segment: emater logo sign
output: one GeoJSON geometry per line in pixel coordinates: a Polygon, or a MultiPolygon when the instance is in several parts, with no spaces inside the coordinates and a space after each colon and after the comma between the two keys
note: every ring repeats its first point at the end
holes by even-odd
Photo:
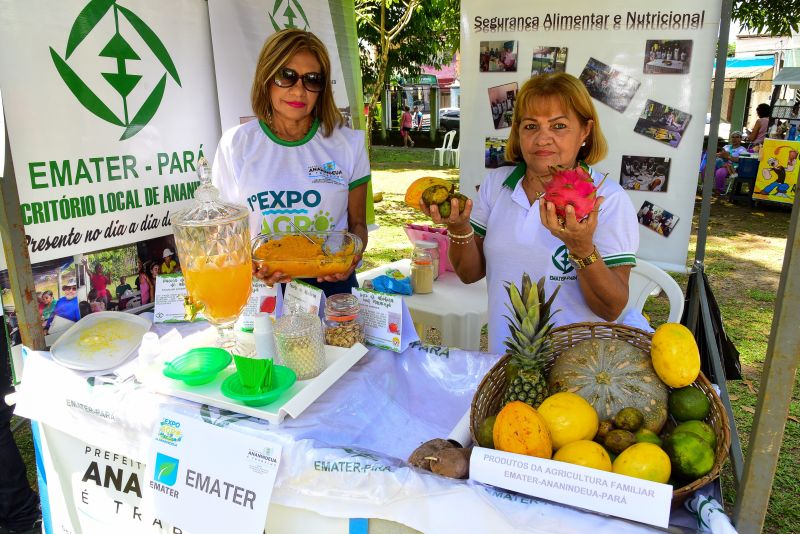
{"type": "Polygon", "coordinates": [[[179,87],[181,82],[175,65],[162,41],[140,17],[114,0],[91,0],[83,9],[73,23],[67,42],[66,51],[63,58],[50,46],[50,52],[55,67],[66,85],[81,104],[90,112],[107,122],[125,128],[119,140],[129,139],[138,133],[155,116],[164,95],[168,75],[179,87]],[[104,17],[113,17],[115,32],[98,56],[116,59],[116,72],[101,72],[103,77],[120,96],[121,102],[116,113],[112,109],[113,104],[108,104],[99,98],[91,88],[78,75],[68,63],[69,58],[77,48],[104,17]],[[142,61],[139,55],[120,33],[120,22],[123,18],[132,27],[166,71],[139,109],[131,110],[128,106],[128,97],[143,76],[127,72],[128,61],[142,61]]]}
{"type": "Polygon", "coordinates": [[[309,22],[304,10],[298,0],[276,0],[271,11],[268,14],[270,22],[276,32],[289,28],[297,28],[305,30],[309,30],[309,22]]]}

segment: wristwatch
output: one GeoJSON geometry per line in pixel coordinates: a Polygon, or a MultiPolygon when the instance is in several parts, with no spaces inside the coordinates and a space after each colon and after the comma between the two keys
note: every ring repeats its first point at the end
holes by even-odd
{"type": "Polygon", "coordinates": [[[584,268],[601,259],[601,257],[596,247],[594,247],[592,253],[588,256],[584,258],[579,258],[575,256],[571,253],[568,254],[568,261],[575,269],[579,270],[584,268]]]}

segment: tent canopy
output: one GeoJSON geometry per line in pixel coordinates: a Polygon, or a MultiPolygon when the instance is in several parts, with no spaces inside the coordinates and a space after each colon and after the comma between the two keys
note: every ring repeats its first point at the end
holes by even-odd
{"type": "Polygon", "coordinates": [[[772,84],[775,85],[787,85],[800,87],[800,67],[783,67],[773,79],[772,84]]]}

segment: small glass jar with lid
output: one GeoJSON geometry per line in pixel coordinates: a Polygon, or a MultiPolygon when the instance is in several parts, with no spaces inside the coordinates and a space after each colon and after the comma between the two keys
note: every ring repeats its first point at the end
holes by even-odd
{"type": "Polygon", "coordinates": [[[277,320],[274,327],[274,333],[277,352],[284,365],[295,371],[298,380],[312,379],[326,369],[326,360],[322,330],[322,325],[319,315],[303,312],[284,315],[277,320]]]}
{"type": "Polygon", "coordinates": [[[415,249],[421,249],[427,251],[431,256],[433,264],[434,280],[438,278],[439,274],[439,262],[440,264],[439,246],[437,242],[423,240],[419,240],[414,242],[415,249]]]}
{"type": "Polygon", "coordinates": [[[415,248],[412,254],[410,272],[412,289],[415,294],[426,294],[433,292],[434,270],[433,260],[429,251],[419,248],[415,248]]]}
{"type": "Polygon", "coordinates": [[[332,295],[327,298],[325,306],[325,344],[347,348],[357,343],[363,343],[365,339],[363,324],[359,314],[360,305],[356,296],[352,294],[343,293],[332,295]]]}

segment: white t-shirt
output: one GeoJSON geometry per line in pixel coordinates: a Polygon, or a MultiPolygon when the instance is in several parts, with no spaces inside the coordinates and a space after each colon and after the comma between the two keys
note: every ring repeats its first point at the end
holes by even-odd
{"type": "Polygon", "coordinates": [[[349,191],[369,181],[371,176],[363,132],[344,127],[335,129],[329,137],[323,137],[317,120],[303,139],[293,142],[282,141],[261,121],[254,120],[225,131],[220,141],[213,164],[212,179],[224,200],[246,206],[250,211],[250,230],[253,235],[293,230],[289,220],[302,230],[348,230],[347,220],[349,191]]]}
{"type": "MultiPolygon", "coordinates": [[[[489,324],[489,353],[505,353],[504,341],[510,335],[505,316],[509,314],[506,304],[510,305],[505,283],[514,282],[519,289],[523,272],[527,272],[535,284],[544,275],[546,296],[552,295],[558,285],[562,285],[551,309],[559,310],[552,319],[556,326],[580,322],[599,322],[604,320],[592,312],[586,303],[580,289],[576,271],[568,261],[568,251],[563,242],[552,235],[541,223],[538,200],[531,205],[521,185],[526,169],[524,162],[514,167],[502,167],[489,173],[482,184],[471,217],[472,226],[478,235],[484,236],[483,249],[486,260],[489,324]]],[[[627,194],[616,181],[607,178],[599,188],[598,195],[605,197],[594,236],[594,244],[608,266],[635,265],[639,241],[636,212],[627,194]]],[[[641,313],[633,312],[617,321],[641,328],[649,328],[641,313]]],[[[590,169],[594,182],[600,183],[602,175],[590,169]]]]}

